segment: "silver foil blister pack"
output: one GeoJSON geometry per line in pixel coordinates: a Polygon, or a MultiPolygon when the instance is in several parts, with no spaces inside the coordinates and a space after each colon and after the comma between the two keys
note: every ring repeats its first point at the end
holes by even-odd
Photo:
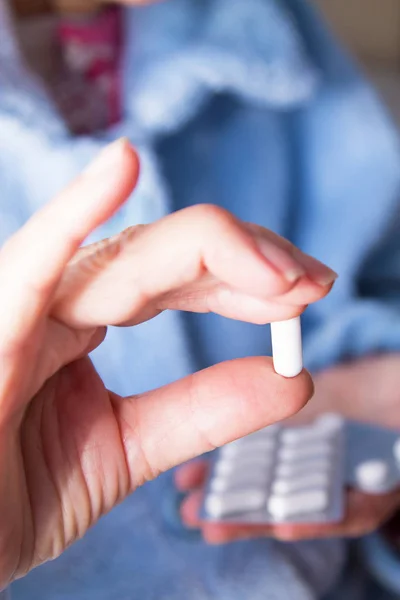
{"type": "Polygon", "coordinates": [[[202,519],[223,522],[251,524],[286,523],[323,523],[340,521],[345,513],[346,489],[349,485],[368,493],[377,494],[389,491],[400,484],[400,436],[398,432],[343,420],[339,415],[327,414],[304,426],[273,425],[223,447],[213,457],[202,510],[202,519]]]}

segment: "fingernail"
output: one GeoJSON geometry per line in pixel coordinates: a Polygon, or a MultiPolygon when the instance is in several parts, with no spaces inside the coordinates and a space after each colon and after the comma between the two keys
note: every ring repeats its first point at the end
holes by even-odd
{"type": "Polygon", "coordinates": [[[295,282],[306,274],[305,268],[288,252],[277,246],[272,242],[264,238],[259,238],[256,242],[261,253],[273,267],[285,277],[285,279],[291,283],[295,282]]]}
{"type": "Polygon", "coordinates": [[[93,161],[89,165],[84,171],[84,175],[91,178],[101,176],[106,171],[112,170],[121,159],[121,157],[126,146],[130,144],[128,138],[121,138],[105,147],[93,161]]]}
{"type": "Polygon", "coordinates": [[[304,268],[309,278],[316,283],[320,285],[325,286],[332,284],[338,277],[338,274],[328,266],[311,256],[304,253],[299,250],[296,250],[295,255],[296,258],[304,268]]]}

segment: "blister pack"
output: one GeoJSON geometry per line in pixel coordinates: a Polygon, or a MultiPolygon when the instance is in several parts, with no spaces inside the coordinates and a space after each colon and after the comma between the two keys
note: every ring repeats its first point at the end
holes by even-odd
{"type": "Polygon", "coordinates": [[[271,426],[225,446],[217,454],[213,462],[203,508],[203,517],[212,520],[246,523],[296,522],[320,522],[340,520],[343,513],[343,489],[345,477],[344,460],[344,420],[335,415],[325,415],[310,425],[299,427],[271,426]]]}
{"type": "MultiPolygon", "coordinates": [[[[248,524],[289,523],[324,523],[341,521],[345,512],[346,488],[351,486],[370,494],[385,493],[400,485],[400,433],[369,425],[347,421],[335,414],[325,414],[309,425],[296,426],[273,425],[227,445],[214,454],[201,513],[201,517],[206,520],[248,524]]],[[[303,368],[302,357],[301,322],[299,316],[285,321],[271,324],[271,332],[274,370],[283,377],[296,377],[303,368]]]]}
{"type": "Polygon", "coordinates": [[[368,425],[347,421],[338,415],[328,414],[320,417],[310,424],[296,427],[274,425],[227,445],[218,451],[213,458],[202,511],[202,519],[247,524],[289,523],[320,523],[339,522],[345,513],[346,489],[349,485],[368,493],[375,494],[388,492],[400,484],[400,433],[368,425]]]}

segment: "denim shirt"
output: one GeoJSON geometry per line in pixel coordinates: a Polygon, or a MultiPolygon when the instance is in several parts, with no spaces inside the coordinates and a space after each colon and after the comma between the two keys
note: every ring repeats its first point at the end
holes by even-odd
{"type": "MultiPolygon", "coordinates": [[[[307,310],[303,318],[305,365],[314,372],[351,356],[400,348],[399,306],[381,293],[375,268],[364,274],[374,249],[395,215],[400,174],[398,136],[372,91],[308,5],[300,0],[167,0],[161,4],[125,10],[124,121],[101,136],[71,138],[42,85],[25,67],[15,42],[11,23],[4,4],[0,6],[0,238],[6,238],[85,166],[101,146],[121,135],[128,136],[141,152],[142,173],[138,189],[116,216],[89,239],[98,239],[138,222],[149,222],[184,206],[205,202],[224,206],[241,218],[273,229],[339,271],[340,277],[331,296],[307,310]],[[360,274],[370,284],[362,297],[356,280],[360,274]]],[[[212,548],[174,522],[174,494],[171,472],[137,491],[56,561],[39,568],[12,587],[12,599],[187,599],[293,598],[297,600],[318,598],[333,584],[341,568],[345,548],[338,539],[284,545],[267,538],[212,548]]],[[[270,353],[268,329],[209,315],[189,316],[169,311],[143,325],[125,330],[111,328],[105,343],[92,356],[107,386],[124,396],[157,387],[206,366],[235,357],[270,353]]],[[[397,276],[397,263],[382,257],[394,280],[397,276]]]]}

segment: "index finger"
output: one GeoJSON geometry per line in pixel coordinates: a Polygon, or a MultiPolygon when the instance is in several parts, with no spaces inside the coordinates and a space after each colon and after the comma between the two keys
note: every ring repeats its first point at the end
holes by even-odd
{"type": "Polygon", "coordinates": [[[6,243],[0,253],[0,288],[8,292],[2,296],[2,317],[0,321],[0,338],[6,351],[10,352],[29,336],[40,316],[46,308],[68,262],[86,237],[97,227],[109,218],[128,197],[135,186],[138,177],[139,167],[137,155],[127,140],[120,140],[107,147],[81,176],[65,191],[31,218],[24,227],[6,243]]]}

